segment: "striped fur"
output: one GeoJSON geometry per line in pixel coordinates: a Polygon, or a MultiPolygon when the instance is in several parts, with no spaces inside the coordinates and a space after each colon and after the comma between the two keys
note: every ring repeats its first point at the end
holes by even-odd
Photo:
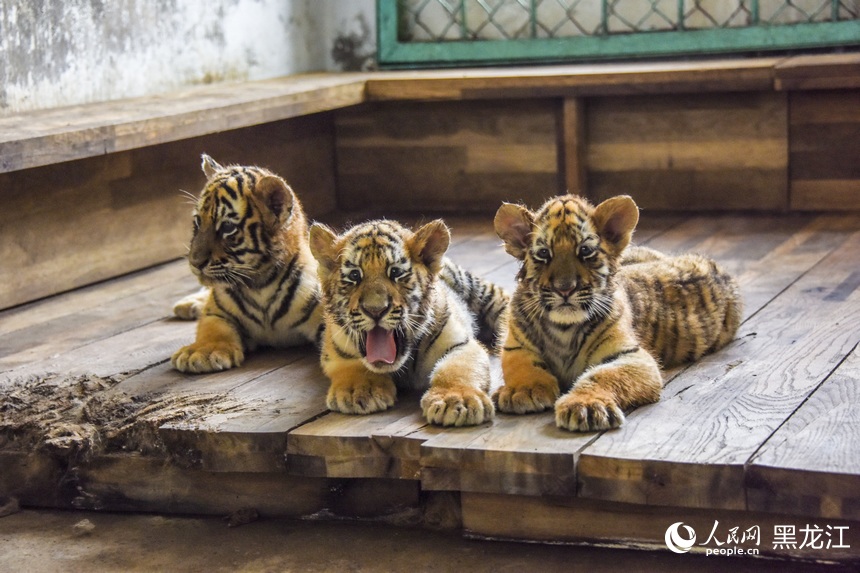
{"type": "Polygon", "coordinates": [[[446,257],[443,261],[440,277],[465,303],[475,318],[478,329],[478,339],[492,351],[497,350],[504,329],[505,319],[505,312],[511,296],[501,287],[484,279],[451,261],[446,257]]]}
{"type": "Polygon", "coordinates": [[[186,372],[206,372],[226,369],[241,365],[246,352],[261,346],[283,347],[317,342],[322,324],[322,312],[316,262],[311,255],[307,239],[307,221],[297,198],[283,179],[265,169],[246,166],[221,166],[204,154],[203,168],[208,180],[198,199],[194,215],[194,229],[188,257],[192,270],[204,286],[201,291],[179,301],[174,308],[175,314],[190,318],[200,317],[195,342],[178,350],[172,357],[174,368],[186,372]]]}
{"type": "Polygon", "coordinates": [[[475,425],[493,418],[494,409],[488,394],[490,380],[488,353],[475,337],[472,316],[464,303],[439,276],[450,239],[449,231],[442,221],[436,220],[423,226],[413,233],[394,221],[373,221],[353,227],[340,236],[320,223],[312,226],[310,234],[311,249],[319,264],[319,274],[326,311],[321,357],[322,368],[331,381],[326,404],[332,410],[346,413],[363,414],[384,410],[395,403],[398,387],[428,388],[421,400],[422,415],[431,423],[447,426],[475,425]],[[380,360],[371,349],[371,339],[376,335],[390,342],[391,355],[380,360]]]}
{"type": "Polygon", "coordinates": [[[631,306],[634,328],[641,344],[660,360],[664,367],[672,367],[696,360],[728,344],[733,338],[741,322],[743,305],[738,287],[733,277],[712,260],[693,253],[670,256],[639,246],[626,249],[618,275],[619,281],[625,290],[631,306]]]}
{"type": "Polygon", "coordinates": [[[551,199],[534,213],[519,205],[504,204],[499,210],[494,223],[507,251],[523,262],[509,308],[508,329],[501,356],[505,384],[493,395],[500,410],[517,414],[554,408],[557,426],[574,431],[602,430],[622,425],[626,408],[659,400],[663,380],[655,354],[672,364],[676,359],[694,359],[727,343],[734,335],[739,322],[740,304],[736,283],[712,261],[691,255],[673,258],[640,246],[627,249],[638,218],[638,208],[629,196],[614,197],[594,207],[584,199],[569,195],[551,199]]]}

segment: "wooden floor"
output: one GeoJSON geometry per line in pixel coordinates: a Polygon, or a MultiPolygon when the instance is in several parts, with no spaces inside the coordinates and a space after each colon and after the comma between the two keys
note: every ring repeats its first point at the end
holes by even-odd
{"type": "MultiPolygon", "coordinates": [[[[172,370],[167,359],[176,348],[193,340],[195,324],[169,318],[171,303],[197,287],[184,262],[179,261],[0,313],[0,496],[12,494],[28,505],[121,510],[226,513],[252,506],[262,514],[379,517],[399,523],[462,527],[467,534],[490,537],[663,548],[666,528],[678,520],[694,527],[702,543],[714,527],[724,543],[731,527],[761,527],[761,554],[827,560],[860,559],[860,215],[806,216],[644,216],[634,240],[668,252],[695,250],[715,257],[738,276],[745,299],[745,320],[734,344],[696,364],[666,374],[667,386],[660,402],[631,412],[623,428],[603,433],[577,434],[556,429],[551,414],[520,416],[498,415],[492,423],[473,428],[443,429],[422,422],[416,396],[402,396],[394,409],[377,415],[351,416],[328,412],[322,403],[327,386],[311,348],[258,352],[239,369],[208,375],[185,375],[172,370]],[[775,525],[843,527],[845,548],[777,548],[772,545],[775,525]]],[[[491,230],[491,217],[448,218],[455,238],[449,255],[466,267],[510,288],[517,268],[491,230]]]]}

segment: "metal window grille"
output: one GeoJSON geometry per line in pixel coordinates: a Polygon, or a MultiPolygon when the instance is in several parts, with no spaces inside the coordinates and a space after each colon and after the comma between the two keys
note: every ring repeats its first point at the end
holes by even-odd
{"type": "Polygon", "coordinates": [[[541,60],[589,59],[800,48],[860,44],[860,0],[379,0],[380,62],[384,65],[417,65],[423,63],[499,62],[541,60]]]}

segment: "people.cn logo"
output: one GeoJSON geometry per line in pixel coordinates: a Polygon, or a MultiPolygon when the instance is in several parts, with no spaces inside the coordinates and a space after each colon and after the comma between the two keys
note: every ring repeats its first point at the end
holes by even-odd
{"type": "Polygon", "coordinates": [[[665,534],[665,542],[667,547],[672,551],[680,554],[689,552],[695,543],[696,539],[696,533],[691,527],[686,525],[681,522],[677,522],[669,526],[665,534]],[[680,532],[681,526],[685,529],[689,538],[685,539],[680,532]]]}

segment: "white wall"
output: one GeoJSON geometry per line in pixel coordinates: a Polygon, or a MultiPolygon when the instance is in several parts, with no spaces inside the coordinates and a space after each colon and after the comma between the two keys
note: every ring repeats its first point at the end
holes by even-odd
{"type": "Polygon", "coordinates": [[[369,0],[0,0],[0,116],[18,112],[167,92],[190,85],[226,81],[262,79],[306,71],[343,69],[341,64],[362,65],[375,51],[375,3],[369,0]],[[331,52],[338,38],[359,42],[345,55],[333,60],[331,52]],[[371,29],[362,34],[361,20],[371,29]]]}

